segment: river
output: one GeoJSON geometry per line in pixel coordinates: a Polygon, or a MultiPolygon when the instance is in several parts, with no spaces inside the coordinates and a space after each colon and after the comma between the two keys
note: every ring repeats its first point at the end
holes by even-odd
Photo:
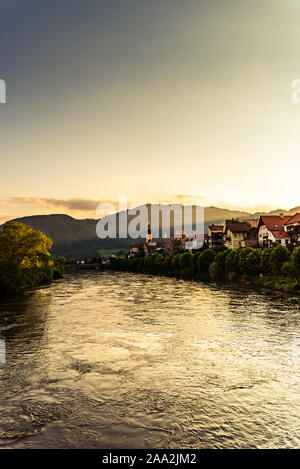
{"type": "Polygon", "coordinates": [[[5,363],[0,363],[0,447],[9,448],[295,448],[300,446],[300,306],[297,298],[280,294],[127,273],[90,271],[68,274],[64,279],[30,293],[24,298],[0,301],[0,338],[6,349],[5,363]]]}

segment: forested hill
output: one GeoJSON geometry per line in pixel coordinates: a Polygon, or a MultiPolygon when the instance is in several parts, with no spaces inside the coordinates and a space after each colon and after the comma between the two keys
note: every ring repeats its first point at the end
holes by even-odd
{"type": "Polygon", "coordinates": [[[97,220],[91,219],[77,220],[67,215],[59,214],[53,215],[44,215],[24,217],[14,220],[39,230],[43,232],[53,240],[53,246],[51,251],[53,255],[58,256],[72,257],[79,258],[92,257],[98,254],[98,249],[114,249],[118,250],[130,246],[131,240],[121,239],[109,239],[101,240],[96,235],[96,228],[97,220]]]}
{"type": "MultiPolygon", "coordinates": [[[[99,239],[96,235],[96,228],[97,220],[93,219],[85,219],[79,220],[64,214],[54,214],[52,215],[42,215],[25,217],[19,218],[14,220],[39,230],[43,232],[53,240],[52,254],[56,256],[74,257],[77,258],[92,257],[98,254],[98,250],[108,249],[117,251],[123,249],[128,249],[132,242],[132,239],[99,239]]],[[[225,219],[239,216],[241,217],[251,215],[243,212],[233,211],[211,207],[205,208],[205,227],[207,230],[207,225],[213,223],[223,223],[225,219]]]]}
{"type": "MultiPolygon", "coordinates": [[[[97,220],[93,219],[85,219],[79,220],[63,214],[54,214],[52,215],[43,215],[25,217],[14,220],[42,231],[53,240],[54,244],[51,252],[56,256],[62,256],[79,258],[92,257],[98,254],[98,250],[108,249],[117,252],[123,249],[127,249],[133,241],[129,239],[106,239],[102,240],[96,237],[96,228],[97,220]]],[[[226,219],[239,218],[257,218],[261,213],[250,214],[251,213],[225,209],[214,207],[205,207],[205,229],[207,232],[207,226],[211,224],[223,224],[226,219]]],[[[292,214],[300,211],[300,207],[288,211],[280,209],[269,213],[272,214],[279,213],[292,214]]]]}

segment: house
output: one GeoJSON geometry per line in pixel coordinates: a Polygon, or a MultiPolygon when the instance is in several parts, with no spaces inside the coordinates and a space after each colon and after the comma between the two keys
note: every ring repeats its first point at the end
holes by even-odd
{"type": "Polygon", "coordinates": [[[165,236],[165,237],[162,242],[162,248],[163,246],[165,256],[168,257],[172,255],[174,250],[176,239],[174,236],[175,235],[170,235],[170,237],[165,236]]]}
{"type": "Polygon", "coordinates": [[[238,249],[242,246],[249,233],[250,229],[250,226],[246,223],[226,223],[225,234],[225,246],[229,249],[237,250],[238,249]]]}
{"type": "Polygon", "coordinates": [[[208,233],[204,233],[204,245],[206,245],[206,247],[209,247],[209,240],[208,233]]]}
{"type": "Polygon", "coordinates": [[[248,224],[252,228],[256,228],[257,230],[258,226],[259,220],[258,218],[254,219],[242,219],[243,222],[248,224]]]}
{"type": "Polygon", "coordinates": [[[161,243],[153,241],[148,241],[150,242],[145,243],[143,247],[144,248],[144,252],[145,256],[150,256],[156,253],[159,248],[161,248],[161,243]]]}
{"type": "Polygon", "coordinates": [[[177,242],[176,244],[178,248],[179,248],[184,251],[185,249],[185,244],[188,238],[188,237],[184,230],[182,228],[181,230],[177,230],[175,234],[175,238],[177,242]]]}
{"type": "Polygon", "coordinates": [[[142,243],[136,242],[131,245],[128,255],[128,258],[137,257],[143,255],[144,249],[144,244],[142,243]]]}
{"type": "Polygon", "coordinates": [[[300,241],[300,213],[296,213],[295,215],[291,217],[288,221],[283,224],[283,228],[286,233],[290,236],[290,242],[294,245],[298,244],[300,241]]]}
{"type": "Polygon", "coordinates": [[[258,231],[256,227],[254,226],[255,227],[250,227],[249,231],[245,237],[244,240],[241,241],[241,247],[257,247],[258,241],[258,234],[257,236],[258,231]]]}
{"type": "Polygon", "coordinates": [[[175,251],[184,251],[185,249],[186,243],[188,238],[184,232],[185,231],[177,231],[174,236],[172,233],[170,236],[165,235],[165,236],[162,242],[162,248],[163,246],[165,256],[168,257],[174,254],[175,251]]]}
{"type": "Polygon", "coordinates": [[[284,246],[290,243],[290,236],[286,230],[285,232],[284,226],[291,218],[291,216],[285,216],[283,214],[279,215],[269,215],[261,216],[259,220],[258,227],[258,241],[260,244],[265,243],[275,242],[284,246]]]}
{"type": "Polygon", "coordinates": [[[208,226],[208,234],[209,246],[212,247],[222,245],[224,244],[224,226],[220,225],[219,226],[212,224],[214,225],[208,226]]]}
{"type": "Polygon", "coordinates": [[[195,250],[201,249],[203,246],[205,240],[205,236],[200,234],[199,235],[195,235],[190,237],[187,237],[185,240],[185,250],[192,252],[195,250]]]}

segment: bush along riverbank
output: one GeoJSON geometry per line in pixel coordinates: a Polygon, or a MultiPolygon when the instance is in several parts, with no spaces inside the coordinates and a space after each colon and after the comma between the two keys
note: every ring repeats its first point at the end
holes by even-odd
{"type": "Polygon", "coordinates": [[[49,252],[52,245],[52,240],[43,233],[17,222],[7,222],[0,232],[0,295],[17,295],[27,290],[52,281],[63,276],[63,265],[55,261],[49,252]]]}
{"type": "Polygon", "coordinates": [[[266,287],[294,293],[300,293],[300,247],[296,248],[292,254],[285,246],[276,245],[271,247],[241,248],[236,251],[230,250],[222,246],[203,250],[193,254],[185,252],[166,258],[158,254],[146,257],[124,258],[112,258],[110,268],[114,270],[118,270],[169,276],[185,279],[190,279],[206,281],[231,282],[266,287]]]}

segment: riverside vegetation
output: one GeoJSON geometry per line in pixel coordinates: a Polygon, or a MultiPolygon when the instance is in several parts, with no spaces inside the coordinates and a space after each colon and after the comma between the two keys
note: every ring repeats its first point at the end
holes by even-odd
{"type": "Polygon", "coordinates": [[[285,246],[275,245],[271,247],[241,248],[236,251],[230,250],[223,246],[204,249],[196,253],[178,253],[166,259],[160,254],[146,257],[124,258],[111,258],[111,269],[171,276],[184,279],[223,281],[229,281],[237,283],[249,283],[254,285],[274,288],[285,291],[299,293],[300,289],[300,246],[291,253],[285,246]]]}
{"type": "Polygon", "coordinates": [[[52,240],[40,231],[36,230],[17,222],[7,222],[0,232],[0,294],[5,295],[14,295],[61,277],[63,274],[63,266],[53,258],[49,252],[52,246],[52,240]]]}

